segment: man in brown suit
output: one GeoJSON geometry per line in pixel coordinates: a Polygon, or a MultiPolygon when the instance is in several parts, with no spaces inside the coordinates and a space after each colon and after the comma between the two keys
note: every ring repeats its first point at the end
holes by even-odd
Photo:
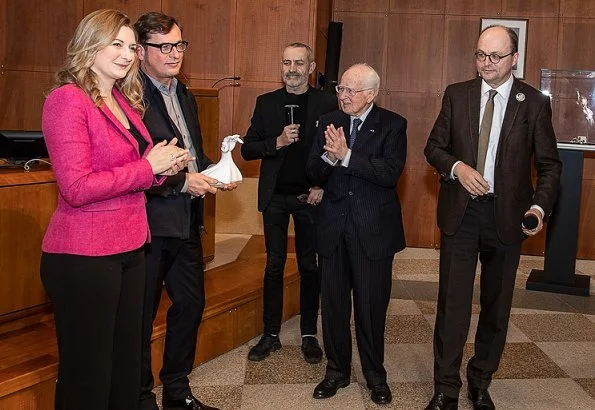
{"type": "Polygon", "coordinates": [[[495,409],[487,390],[493,374],[497,370],[505,343],[516,272],[518,266],[523,235],[534,235],[542,229],[544,220],[551,213],[557,194],[561,169],[552,122],[549,98],[534,88],[514,78],[511,72],[519,57],[517,50],[518,38],[513,30],[500,26],[492,26],[481,32],[475,53],[477,69],[481,78],[451,85],[445,91],[441,111],[431,132],[425,150],[426,159],[442,176],[438,204],[438,224],[441,230],[440,274],[437,313],[434,335],[434,370],[435,394],[426,409],[456,409],[461,386],[460,367],[471,316],[473,287],[478,256],[481,263],[480,297],[481,311],[475,341],[475,351],[467,366],[468,394],[475,409],[495,409]],[[534,157],[538,182],[533,189],[531,173],[531,157],[534,157]]]}

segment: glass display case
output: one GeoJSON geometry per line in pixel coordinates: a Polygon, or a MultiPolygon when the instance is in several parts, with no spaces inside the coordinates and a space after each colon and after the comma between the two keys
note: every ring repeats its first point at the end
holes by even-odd
{"type": "Polygon", "coordinates": [[[595,71],[548,69],[541,69],[541,79],[540,86],[543,93],[550,96],[553,115],[552,120],[558,142],[563,143],[586,145],[595,145],[595,121],[594,117],[595,103],[595,71]]]}

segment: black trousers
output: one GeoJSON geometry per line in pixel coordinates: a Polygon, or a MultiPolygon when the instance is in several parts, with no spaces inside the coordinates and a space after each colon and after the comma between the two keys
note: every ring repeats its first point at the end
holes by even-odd
{"type": "Polygon", "coordinates": [[[453,236],[441,235],[439,290],[434,338],[434,372],[435,390],[451,397],[457,397],[461,386],[460,370],[464,346],[468,335],[472,306],[473,289],[478,255],[481,263],[480,292],[480,300],[481,310],[476,334],[474,355],[469,362],[467,368],[468,386],[487,389],[491,381],[493,373],[497,370],[505,344],[517,267],[520,259],[521,239],[512,244],[504,244],[499,240],[496,230],[497,223],[493,201],[483,202],[470,201],[459,230],[453,236]]]}
{"type": "Polygon", "coordinates": [[[166,324],[166,333],[162,368],[160,372],[160,378],[163,384],[163,397],[170,399],[182,399],[191,394],[188,377],[193,368],[197,342],[198,329],[201,322],[205,304],[204,277],[204,268],[202,258],[202,250],[197,212],[193,212],[189,239],[154,237],[147,248],[146,258],[147,266],[147,280],[143,326],[143,353],[141,395],[141,405],[145,402],[154,402],[153,388],[154,382],[151,370],[151,353],[150,344],[153,321],[157,313],[164,284],[172,304],[167,313],[166,324]]]}
{"type": "Polygon", "coordinates": [[[279,334],[281,326],[283,303],[283,274],[287,256],[287,249],[289,217],[293,217],[295,232],[295,242],[297,263],[300,274],[300,327],[302,335],[315,335],[317,331],[317,322],[319,305],[320,283],[320,276],[317,264],[316,251],[316,233],[317,209],[309,204],[299,202],[296,196],[288,196],[274,194],[267,208],[263,212],[264,232],[267,256],[264,278],[264,287],[263,294],[264,302],[263,311],[264,333],[271,334],[279,334]]]}
{"type": "Polygon", "coordinates": [[[145,280],[145,263],[143,250],[138,250],[121,254],[95,257],[74,255],[43,253],[40,268],[43,284],[51,299],[53,305],[59,352],[59,368],[55,399],[55,410],[78,410],[82,408],[93,410],[128,410],[137,408],[140,381],[142,312],[145,280]]]}
{"type": "Polygon", "coordinates": [[[323,334],[325,351],[327,359],[326,377],[330,379],[349,378],[351,372],[352,344],[350,324],[352,304],[351,300],[353,292],[353,307],[356,337],[363,373],[370,386],[386,382],[386,371],[384,367],[384,337],[387,309],[390,298],[392,283],[392,264],[394,257],[377,260],[368,259],[365,255],[359,239],[354,231],[353,224],[348,221],[341,241],[336,251],[329,257],[321,257],[322,285],[321,289],[323,334]]]}

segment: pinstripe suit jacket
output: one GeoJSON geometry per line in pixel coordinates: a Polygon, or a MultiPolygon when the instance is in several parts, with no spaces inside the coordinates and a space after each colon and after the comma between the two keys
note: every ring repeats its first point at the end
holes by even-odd
{"type": "Polygon", "coordinates": [[[401,208],[396,190],[397,182],[405,164],[407,139],[406,134],[407,121],[402,116],[387,110],[374,106],[361,127],[353,147],[348,167],[329,165],[321,159],[324,149],[324,132],[328,124],[334,124],[337,128],[342,126],[345,134],[349,136],[350,116],[339,110],[320,117],[317,138],[312,147],[307,168],[308,174],[314,184],[323,187],[325,192],[320,208],[320,216],[318,228],[318,252],[323,256],[331,256],[339,243],[346,223],[354,223],[358,238],[366,256],[370,259],[375,260],[391,257],[406,246],[402,223],[401,208]]]}

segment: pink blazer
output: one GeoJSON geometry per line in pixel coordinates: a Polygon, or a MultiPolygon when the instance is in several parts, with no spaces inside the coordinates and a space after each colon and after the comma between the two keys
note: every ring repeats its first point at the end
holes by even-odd
{"type": "MultiPolygon", "coordinates": [[[[64,85],[51,92],[44,104],[42,118],[42,129],[59,190],[57,209],[53,213],[42,244],[43,251],[51,253],[61,253],[92,256],[111,255],[137,249],[150,240],[145,204],[146,200],[143,191],[158,183],[153,174],[149,162],[139,155],[137,141],[122,125],[105,105],[98,108],[83,90],[74,85],[64,85]]],[[[145,156],[152,146],[151,139],[138,113],[131,108],[119,92],[114,87],[113,94],[131,123],[138,129],[149,145],[145,152],[145,156]]]]}

